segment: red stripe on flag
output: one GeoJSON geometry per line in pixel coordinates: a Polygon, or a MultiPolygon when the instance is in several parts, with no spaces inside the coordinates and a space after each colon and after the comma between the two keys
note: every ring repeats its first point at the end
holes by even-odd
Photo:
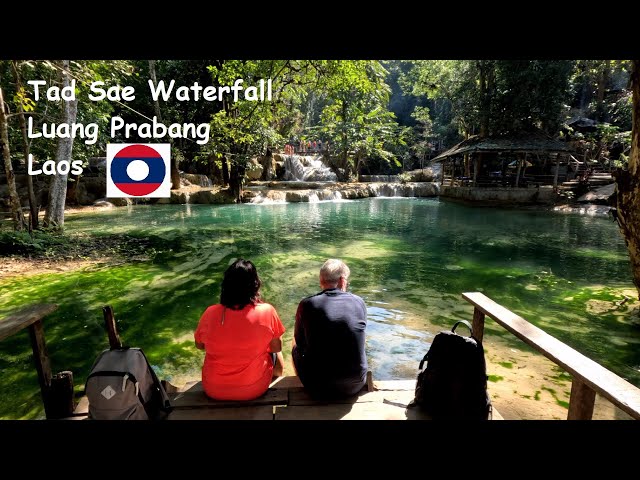
{"type": "Polygon", "coordinates": [[[155,191],[162,183],[115,183],[115,186],[127,195],[134,196],[142,196],[147,195],[155,191]]]}
{"type": "Polygon", "coordinates": [[[140,158],[157,157],[162,158],[160,154],[154,149],[144,145],[134,144],[135,145],[130,145],[124,148],[114,155],[114,157],[142,157],[140,158]]]}

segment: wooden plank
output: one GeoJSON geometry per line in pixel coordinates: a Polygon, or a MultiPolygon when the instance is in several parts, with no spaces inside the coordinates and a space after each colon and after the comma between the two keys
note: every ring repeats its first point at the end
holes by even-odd
{"type": "Polygon", "coordinates": [[[343,398],[329,399],[315,399],[310,396],[304,388],[289,388],[288,405],[300,406],[303,405],[316,405],[339,404],[348,404],[370,402],[381,402],[384,397],[384,392],[371,392],[363,391],[359,394],[343,398]]]}
{"type": "Polygon", "coordinates": [[[574,378],[572,382],[568,415],[567,420],[591,420],[593,416],[596,392],[587,385],[576,378],[574,378]]]}
{"type": "Polygon", "coordinates": [[[28,326],[34,361],[37,372],[42,398],[44,405],[45,413],[47,418],[51,418],[53,413],[50,403],[50,392],[52,373],[44,336],[42,321],[38,320],[28,326]]]}
{"type": "Polygon", "coordinates": [[[122,347],[122,342],[118,332],[113,309],[111,306],[108,305],[103,307],[103,315],[106,329],[108,334],[109,344],[111,349],[120,348],[122,347]]]}
{"type": "Polygon", "coordinates": [[[375,390],[406,390],[415,391],[416,381],[415,379],[411,380],[377,380],[373,381],[375,390]]]}
{"type": "Polygon", "coordinates": [[[478,342],[482,343],[484,333],[485,315],[482,311],[475,307],[473,316],[472,325],[473,336],[478,340],[478,342]]]}
{"type": "Polygon", "coordinates": [[[269,388],[279,389],[298,388],[304,387],[303,386],[297,374],[293,376],[285,376],[276,378],[271,384],[269,388]]]}
{"type": "Polygon", "coordinates": [[[217,409],[213,408],[175,409],[172,412],[167,418],[167,420],[274,420],[273,406],[247,406],[245,407],[239,407],[221,408],[217,409]]]}
{"type": "Polygon", "coordinates": [[[269,389],[264,395],[253,400],[239,401],[214,400],[206,396],[203,391],[190,390],[185,392],[179,392],[174,394],[170,394],[172,404],[176,409],[185,408],[218,408],[241,407],[264,405],[285,405],[288,399],[287,390],[281,389],[269,389]]]}
{"type": "Polygon", "coordinates": [[[88,420],[88,416],[85,414],[83,415],[76,415],[59,419],[62,420],[88,420]]]}
{"type": "Polygon", "coordinates": [[[0,321],[0,341],[12,335],[34,323],[40,320],[57,309],[58,308],[56,304],[36,304],[19,311],[1,320],[0,321]]]}
{"type": "Polygon", "coordinates": [[[514,335],[537,350],[571,374],[574,380],[578,379],[584,383],[635,419],[640,419],[640,390],[632,384],[565,344],[479,292],[467,292],[462,294],[463,298],[481,310],[514,335]]]}
{"type": "Polygon", "coordinates": [[[384,403],[366,402],[365,403],[343,404],[316,405],[312,406],[294,406],[276,407],[275,420],[407,420],[407,413],[405,408],[384,403]]]}

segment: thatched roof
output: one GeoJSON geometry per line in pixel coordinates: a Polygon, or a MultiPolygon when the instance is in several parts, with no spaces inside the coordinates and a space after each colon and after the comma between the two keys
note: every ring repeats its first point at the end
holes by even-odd
{"type": "Polygon", "coordinates": [[[515,135],[498,136],[481,138],[477,135],[461,142],[431,160],[430,163],[439,162],[453,156],[469,152],[518,152],[549,153],[568,152],[572,150],[566,143],[555,140],[542,133],[535,132],[533,133],[523,133],[515,135]]]}

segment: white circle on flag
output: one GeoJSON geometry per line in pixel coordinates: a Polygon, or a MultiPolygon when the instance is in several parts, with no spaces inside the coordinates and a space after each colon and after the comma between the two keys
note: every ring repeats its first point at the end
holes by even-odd
{"type": "Polygon", "coordinates": [[[149,173],[149,168],[146,162],[139,160],[133,160],[127,167],[127,174],[131,179],[135,181],[139,181],[143,180],[148,177],[149,173]]]}

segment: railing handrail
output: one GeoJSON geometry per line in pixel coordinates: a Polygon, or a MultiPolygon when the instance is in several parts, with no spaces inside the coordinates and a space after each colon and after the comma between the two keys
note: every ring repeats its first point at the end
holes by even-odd
{"type": "Polygon", "coordinates": [[[640,419],[640,389],[611,371],[572,348],[479,292],[467,292],[462,294],[463,298],[475,306],[473,322],[474,334],[482,341],[484,326],[484,315],[488,316],[506,329],[568,372],[573,377],[568,419],[592,419],[595,392],[601,395],[635,419],[640,419]]]}

